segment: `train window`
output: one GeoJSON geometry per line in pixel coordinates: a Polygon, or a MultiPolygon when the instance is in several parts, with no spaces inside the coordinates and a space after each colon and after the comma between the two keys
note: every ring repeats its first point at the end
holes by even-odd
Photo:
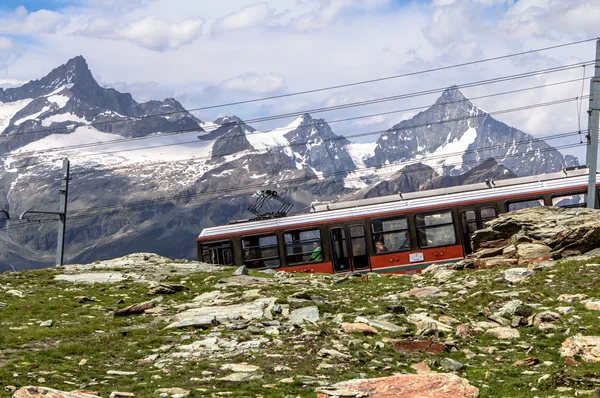
{"type": "Polygon", "coordinates": [[[478,229],[476,215],[475,211],[471,210],[467,210],[460,213],[461,222],[464,233],[468,235],[472,234],[476,230],[478,229]]]}
{"type": "Polygon", "coordinates": [[[523,201],[515,202],[508,203],[508,211],[513,211],[528,208],[542,206],[544,205],[544,201],[540,197],[540,199],[527,200],[523,201]]]}
{"type": "Polygon", "coordinates": [[[278,248],[278,241],[276,235],[265,235],[263,236],[247,236],[242,238],[242,249],[244,264],[245,265],[250,268],[276,268],[280,266],[280,262],[278,248]]]}
{"type": "Polygon", "coordinates": [[[586,207],[587,203],[587,193],[583,193],[579,194],[574,194],[570,195],[558,196],[552,198],[552,205],[560,207],[586,207]]]}
{"type": "Polygon", "coordinates": [[[493,219],[497,218],[497,212],[495,208],[491,207],[487,207],[485,208],[481,208],[480,210],[480,214],[481,220],[485,227],[485,223],[493,219]]]}
{"type": "Polygon", "coordinates": [[[408,218],[404,215],[399,217],[383,219],[375,219],[371,221],[372,236],[374,248],[376,253],[389,252],[395,252],[409,250],[411,247],[408,218]]]}
{"type": "Polygon", "coordinates": [[[295,231],[289,231],[284,233],[284,239],[286,247],[286,260],[288,265],[295,265],[310,262],[323,262],[323,253],[321,243],[321,235],[318,229],[313,230],[295,231]]]}
{"type": "Polygon", "coordinates": [[[433,213],[417,213],[415,216],[418,239],[420,247],[434,247],[456,244],[456,237],[451,210],[446,210],[433,213]]]}
{"type": "Polygon", "coordinates": [[[222,242],[201,243],[201,256],[203,262],[211,264],[232,265],[233,261],[232,248],[231,241],[220,241],[222,242]]]}

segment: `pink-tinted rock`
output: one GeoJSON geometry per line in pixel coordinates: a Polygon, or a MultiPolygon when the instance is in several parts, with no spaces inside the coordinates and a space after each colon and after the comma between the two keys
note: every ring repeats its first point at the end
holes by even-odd
{"type": "Polygon", "coordinates": [[[468,380],[464,379],[452,374],[447,374],[429,373],[431,374],[407,375],[397,375],[388,377],[372,379],[362,379],[354,380],[338,383],[330,388],[319,388],[317,398],[326,398],[337,395],[336,391],[344,390],[348,396],[367,396],[370,398],[476,398],[479,394],[479,390],[475,387],[470,385],[468,380]]]}
{"type": "Polygon", "coordinates": [[[428,340],[424,340],[422,341],[397,341],[392,343],[395,350],[402,351],[419,351],[439,354],[445,352],[447,348],[446,344],[438,343],[428,340]]]}
{"type": "Polygon", "coordinates": [[[475,262],[477,268],[493,268],[501,266],[509,265],[509,266],[518,264],[518,260],[513,258],[495,257],[479,259],[478,258],[475,262]]]}
{"type": "Polygon", "coordinates": [[[431,370],[427,363],[425,361],[421,361],[423,362],[416,363],[410,366],[412,369],[416,370],[418,374],[429,373],[431,372],[431,370]]]}
{"type": "Polygon", "coordinates": [[[588,298],[588,296],[584,294],[563,294],[558,297],[558,301],[566,302],[569,303],[573,303],[582,301],[588,298]]]}
{"type": "Polygon", "coordinates": [[[583,336],[579,334],[578,335],[567,338],[563,343],[560,349],[561,356],[570,357],[577,355],[579,355],[584,362],[600,362],[600,336],[583,336]]]}
{"type": "Polygon", "coordinates": [[[350,333],[356,332],[365,334],[366,335],[376,335],[377,333],[376,329],[369,325],[364,323],[342,323],[342,328],[345,332],[350,333]]]}
{"type": "Polygon", "coordinates": [[[600,301],[589,301],[585,303],[585,308],[589,310],[593,310],[600,311],[600,301]]]}
{"type": "Polygon", "coordinates": [[[455,334],[460,337],[464,339],[466,339],[472,337],[471,331],[470,330],[468,326],[464,324],[460,324],[462,325],[458,325],[456,328],[455,334]]]}
{"type": "Polygon", "coordinates": [[[567,365],[571,365],[578,366],[580,363],[574,359],[569,357],[568,357],[564,359],[564,364],[567,365]]]}
{"type": "Polygon", "coordinates": [[[522,243],[517,246],[517,256],[521,259],[526,259],[533,260],[541,258],[550,258],[551,248],[543,244],[535,243],[522,243]]]}
{"type": "Polygon", "coordinates": [[[70,392],[65,392],[45,387],[40,387],[28,386],[19,389],[13,394],[12,398],[97,398],[100,396],[94,392],[90,391],[86,391],[82,390],[70,392]]]}

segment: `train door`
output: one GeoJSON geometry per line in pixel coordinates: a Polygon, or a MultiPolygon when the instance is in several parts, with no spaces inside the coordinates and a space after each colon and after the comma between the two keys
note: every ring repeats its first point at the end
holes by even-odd
{"type": "Polygon", "coordinates": [[[475,210],[465,210],[460,213],[461,234],[465,255],[468,255],[472,253],[471,236],[474,231],[478,229],[478,226],[476,212],[475,210]]]}
{"type": "Polygon", "coordinates": [[[479,229],[485,228],[485,223],[497,217],[497,210],[492,206],[488,206],[477,209],[477,211],[472,209],[468,209],[460,211],[460,220],[461,234],[465,255],[471,254],[473,252],[471,244],[471,237],[474,232],[479,229]]]}
{"type": "Polygon", "coordinates": [[[333,266],[335,272],[362,271],[370,271],[370,265],[369,257],[367,253],[367,244],[365,230],[362,225],[354,225],[356,226],[331,228],[330,233],[330,239],[331,255],[333,266]]]}

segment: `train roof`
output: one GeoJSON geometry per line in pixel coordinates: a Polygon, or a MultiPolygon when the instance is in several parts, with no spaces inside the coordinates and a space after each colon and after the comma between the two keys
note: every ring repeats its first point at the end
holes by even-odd
{"type": "Polygon", "coordinates": [[[555,173],[495,181],[489,180],[485,182],[439,189],[398,194],[374,198],[327,204],[314,205],[309,213],[280,218],[263,220],[242,222],[202,229],[199,239],[213,238],[241,233],[249,233],[281,228],[292,228],[304,225],[336,221],[341,221],[358,217],[377,216],[398,212],[417,210],[425,211],[429,208],[433,209],[445,206],[505,197],[523,196],[532,193],[541,193],[567,189],[584,185],[588,182],[588,168],[579,168],[555,173]]]}

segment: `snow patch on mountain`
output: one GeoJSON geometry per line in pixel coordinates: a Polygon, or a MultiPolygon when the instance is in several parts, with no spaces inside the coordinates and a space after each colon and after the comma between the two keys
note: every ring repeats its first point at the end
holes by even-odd
{"type": "Polygon", "coordinates": [[[365,163],[365,159],[372,156],[377,145],[376,141],[371,143],[352,143],[345,146],[346,150],[349,154],[357,167],[363,169],[366,167],[365,163]]]}
{"type": "Polygon", "coordinates": [[[477,130],[469,124],[469,127],[460,138],[449,141],[450,133],[445,144],[439,147],[432,153],[424,155],[421,162],[431,167],[435,170],[441,172],[443,167],[448,167],[451,169],[460,169],[462,166],[462,159],[465,152],[468,148],[474,142],[477,137],[477,130]]]}
{"type": "MultiPolygon", "coordinates": [[[[264,153],[276,147],[280,148],[288,157],[302,157],[298,154],[295,154],[288,140],[285,136],[285,134],[298,128],[304,120],[304,116],[299,116],[291,123],[284,127],[265,132],[257,131],[250,133],[246,133],[246,138],[255,149],[261,153],[264,153]]],[[[302,165],[297,165],[298,169],[302,170],[302,165]]]]}
{"type": "Polygon", "coordinates": [[[35,113],[19,119],[13,123],[14,125],[18,126],[24,122],[30,120],[36,120],[40,117],[39,116],[46,112],[50,109],[50,106],[44,106],[41,110],[35,113]]]}
{"type": "Polygon", "coordinates": [[[48,97],[48,101],[52,102],[57,104],[59,108],[63,108],[66,105],[70,98],[68,96],[62,95],[53,95],[48,97]]]}
{"type": "Polygon", "coordinates": [[[74,158],[83,157],[90,159],[100,164],[113,163],[109,156],[117,156],[125,163],[131,163],[181,160],[186,158],[208,160],[213,141],[199,141],[194,139],[197,133],[191,132],[186,134],[170,135],[161,136],[160,134],[154,136],[150,139],[124,141],[120,135],[102,132],[91,126],[80,126],[71,134],[54,134],[29,144],[14,152],[41,151],[51,148],[59,148],[95,144],[87,148],[68,149],[58,152],[58,156],[64,157],[65,153],[74,158]]]}
{"type": "Polygon", "coordinates": [[[11,120],[15,115],[19,111],[29,104],[34,99],[25,99],[16,101],[4,103],[0,101],[0,135],[9,125],[11,120]]]}
{"type": "Polygon", "coordinates": [[[49,127],[53,123],[60,123],[69,121],[83,123],[87,123],[87,120],[71,113],[60,114],[52,115],[42,120],[42,126],[49,127]]]}
{"type": "Polygon", "coordinates": [[[371,143],[353,143],[345,145],[345,149],[350,156],[357,169],[348,173],[348,174],[344,179],[344,187],[351,189],[360,189],[365,188],[369,184],[362,178],[375,174],[375,171],[369,168],[365,164],[365,160],[373,155],[377,142],[373,142],[371,143]]]}

